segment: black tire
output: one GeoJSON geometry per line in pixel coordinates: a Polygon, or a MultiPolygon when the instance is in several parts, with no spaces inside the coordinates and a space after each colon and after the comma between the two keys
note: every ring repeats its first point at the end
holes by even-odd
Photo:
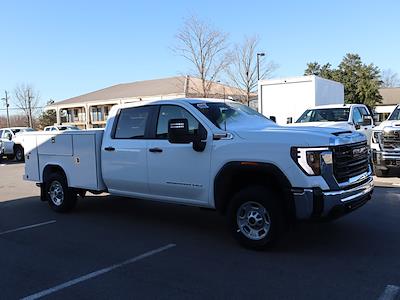
{"type": "Polygon", "coordinates": [[[50,174],[45,183],[45,195],[49,205],[54,211],[62,213],[71,211],[76,206],[77,200],[77,193],[72,190],[72,189],[68,187],[67,182],[65,176],[59,173],[50,174]]]}
{"type": "Polygon", "coordinates": [[[283,228],[283,215],[278,203],[278,198],[272,189],[259,186],[250,186],[238,192],[232,199],[228,213],[229,226],[232,233],[235,238],[239,243],[247,248],[258,250],[263,250],[269,248],[275,244],[283,228]],[[255,222],[257,219],[260,220],[260,215],[266,222],[255,222]],[[254,232],[258,233],[251,238],[249,236],[254,232]],[[255,214],[257,218],[250,219],[255,214]],[[241,219],[241,215],[247,216],[241,219]],[[245,209],[250,207],[249,212],[245,209]],[[253,227],[250,223],[255,223],[253,227]],[[267,231],[264,226],[268,227],[267,231]]]}
{"type": "Polygon", "coordinates": [[[25,159],[24,154],[24,150],[22,146],[18,145],[17,144],[14,148],[14,153],[16,161],[21,162],[23,162],[25,159]]]}
{"type": "Polygon", "coordinates": [[[375,168],[374,172],[377,177],[384,177],[388,175],[389,171],[390,170],[377,169],[375,168]]]}
{"type": "Polygon", "coordinates": [[[11,154],[13,155],[9,155],[5,156],[7,157],[7,160],[13,160],[15,157],[15,155],[11,154]]]}

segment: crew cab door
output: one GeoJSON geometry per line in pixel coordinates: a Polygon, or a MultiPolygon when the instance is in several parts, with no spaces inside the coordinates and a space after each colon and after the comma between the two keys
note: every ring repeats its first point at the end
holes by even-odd
{"type": "Polygon", "coordinates": [[[147,166],[148,144],[147,135],[149,123],[152,117],[153,111],[158,107],[152,106],[122,108],[118,113],[115,119],[110,135],[103,137],[103,142],[101,151],[102,169],[103,179],[110,192],[133,197],[138,197],[145,196],[149,193],[148,184],[148,170],[147,166]]]}
{"type": "Polygon", "coordinates": [[[192,143],[184,144],[173,144],[168,141],[168,122],[172,119],[188,119],[189,131],[193,132],[199,128],[200,122],[187,110],[184,107],[176,105],[160,105],[157,119],[154,124],[153,135],[154,139],[149,140],[148,149],[148,164],[149,188],[151,195],[159,199],[165,199],[166,201],[205,204],[208,202],[208,198],[210,179],[210,169],[212,142],[212,135],[209,131],[206,138],[207,142],[205,149],[200,152],[196,152],[193,148],[192,143]]]}
{"type": "Polygon", "coordinates": [[[353,119],[353,123],[355,126],[356,131],[363,133],[367,138],[368,144],[370,141],[371,136],[372,132],[373,124],[373,119],[365,107],[359,106],[355,106],[357,107],[353,107],[353,114],[352,112],[353,119]]]}
{"type": "Polygon", "coordinates": [[[2,146],[4,150],[4,154],[9,155],[15,154],[14,153],[14,142],[12,141],[13,135],[12,131],[8,129],[4,129],[1,138],[2,142],[2,146]],[[11,141],[10,139],[11,136],[11,141]]]}

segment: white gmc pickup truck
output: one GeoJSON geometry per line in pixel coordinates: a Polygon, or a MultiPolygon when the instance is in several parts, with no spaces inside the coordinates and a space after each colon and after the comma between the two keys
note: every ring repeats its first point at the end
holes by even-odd
{"type": "Polygon", "coordinates": [[[400,169],[400,105],[398,105],[390,115],[387,120],[383,122],[373,130],[371,141],[372,156],[374,167],[375,175],[379,177],[386,176],[390,169],[400,169]]]}
{"type": "Polygon", "coordinates": [[[281,127],[248,107],[231,101],[203,99],[181,99],[139,102],[115,106],[110,112],[105,130],[27,133],[23,136],[26,158],[25,179],[36,182],[41,188],[41,199],[48,202],[51,208],[58,212],[64,212],[74,208],[78,195],[83,196],[87,190],[95,193],[104,192],[127,197],[175,203],[215,209],[228,217],[231,231],[241,244],[253,248],[266,248],[277,239],[286,220],[336,217],[360,207],[371,198],[373,183],[368,157],[368,149],[365,136],[360,133],[329,128],[299,127],[281,127]]]}

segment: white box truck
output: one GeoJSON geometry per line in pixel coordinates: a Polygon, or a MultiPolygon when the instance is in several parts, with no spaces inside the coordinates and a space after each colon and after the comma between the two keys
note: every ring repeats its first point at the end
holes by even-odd
{"type": "Polygon", "coordinates": [[[341,83],[319,77],[314,75],[310,76],[305,76],[268,80],[260,80],[258,86],[258,97],[259,95],[258,111],[268,117],[273,116],[278,124],[283,125],[288,123],[288,121],[295,122],[305,110],[319,105],[338,104],[344,104],[344,88],[341,83]]]}

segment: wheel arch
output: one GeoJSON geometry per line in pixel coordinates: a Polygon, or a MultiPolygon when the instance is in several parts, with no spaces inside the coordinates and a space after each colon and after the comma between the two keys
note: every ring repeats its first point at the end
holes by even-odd
{"type": "Polygon", "coordinates": [[[67,181],[67,182],[69,186],[68,178],[64,170],[60,165],[54,164],[48,164],[43,168],[42,177],[42,182],[45,183],[50,174],[55,173],[59,173],[63,175],[67,181]]]}
{"type": "Polygon", "coordinates": [[[283,201],[280,203],[286,215],[293,218],[295,215],[295,205],[291,191],[292,187],[286,175],[275,165],[271,163],[233,161],[224,165],[217,174],[214,181],[214,201],[215,207],[220,213],[225,214],[229,205],[229,203],[235,193],[248,186],[253,185],[259,185],[274,189],[283,201]]]}

